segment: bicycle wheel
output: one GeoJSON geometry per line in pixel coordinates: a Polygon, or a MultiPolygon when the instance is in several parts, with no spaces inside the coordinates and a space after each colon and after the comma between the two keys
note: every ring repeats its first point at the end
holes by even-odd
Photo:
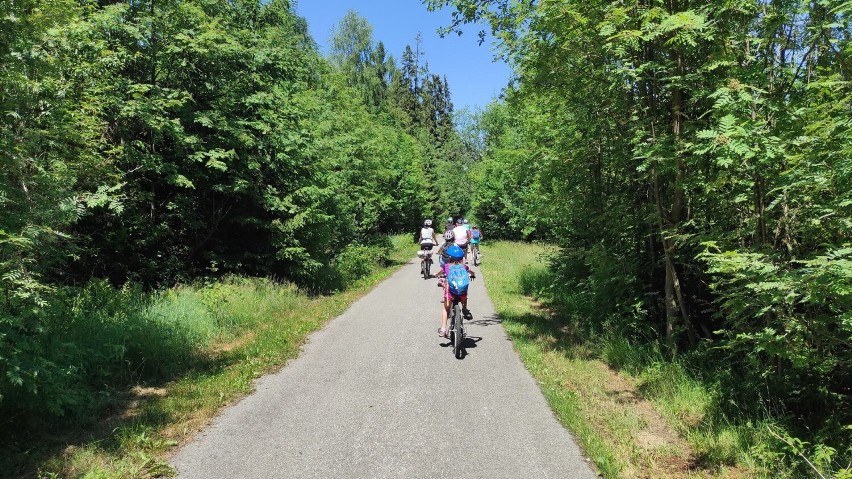
{"type": "Polygon", "coordinates": [[[453,343],[454,339],[455,325],[455,316],[453,311],[451,311],[450,316],[448,319],[448,326],[447,333],[451,343],[453,343]]]}
{"type": "Polygon", "coordinates": [[[431,276],[431,265],[432,263],[431,256],[428,256],[425,261],[424,278],[428,280],[431,276]]]}
{"type": "Polygon", "coordinates": [[[455,303],[453,309],[453,314],[454,318],[452,330],[452,335],[453,351],[456,358],[461,359],[463,353],[462,350],[463,333],[462,320],[463,320],[458,303],[455,303]]]}
{"type": "Polygon", "coordinates": [[[479,247],[478,245],[474,247],[473,260],[475,266],[478,266],[480,263],[479,251],[479,247]]]}

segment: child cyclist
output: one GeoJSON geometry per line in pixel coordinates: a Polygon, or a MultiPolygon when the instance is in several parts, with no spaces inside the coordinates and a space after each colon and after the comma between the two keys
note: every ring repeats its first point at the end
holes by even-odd
{"type": "Polygon", "coordinates": [[[447,253],[451,261],[442,266],[441,270],[438,274],[439,277],[447,278],[444,282],[444,307],[441,314],[441,326],[438,332],[439,336],[443,337],[447,337],[447,326],[449,314],[454,299],[460,300],[464,317],[467,319],[473,318],[470,312],[467,308],[467,287],[469,280],[476,277],[473,271],[471,271],[467,265],[463,264],[464,256],[464,251],[458,246],[453,244],[447,248],[447,253]],[[458,282],[463,284],[463,291],[453,291],[455,284],[451,285],[456,277],[460,277],[463,280],[458,282]]]}
{"type": "Polygon", "coordinates": [[[482,234],[478,226],[474,225],[471,230],[470,237],[470,243],[469,241],[471,252],[477,250],[482,239],[482,234]]]}
{"type": "MultiPolygon", "coordinates": [[[[452,230],[448,230],[443,234],[444,242],[438,250],[438,254],[439,268],[443,271],[444,265],[450,262],[450,257],[447,252],[448,248],[454,244],[454,235],[452,230]]],[[[438,287],[443,287],[443,277],[438,282],[438,287]]]]}

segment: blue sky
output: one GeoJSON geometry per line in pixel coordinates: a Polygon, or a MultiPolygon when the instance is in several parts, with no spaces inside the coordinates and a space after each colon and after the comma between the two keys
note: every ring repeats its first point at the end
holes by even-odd
{"type": "Polygon", "coordinates": [[[478,26],[467,25],[462,36],[450,35],[441,39],[435,30],[450,23],[451,12],[448,8],[435,12],[429,12],[420,0],[296,0],[296,12],[307,20],[311,34],[323,52],[327,53],[328,39],[333,28],[351,8],[372,23],[374,42],[382,41],[388,51],[398,60],[406,44],[414,46],[414,38],[418,31],[422,34],[422,47],[431,72],[447,77],[454,105],[457,110],[463,107],[484,107],[492,98],[496,97],[507,83],[510,75],[510,69],[504,62],[493,62],[494,55],[489,42],[478,46],[478,26]]]}

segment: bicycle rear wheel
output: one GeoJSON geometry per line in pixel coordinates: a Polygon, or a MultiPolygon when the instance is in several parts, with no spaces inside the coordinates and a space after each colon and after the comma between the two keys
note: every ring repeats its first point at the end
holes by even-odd
{"type": "Polygon", "coordinates": [[[462,316],[460,310],[459,304],[455,303],[453,307],[453,314],[452,339],[454,356],[458,359],[461,359],[463,352],[462,348],[463,336],[462,316]]]}

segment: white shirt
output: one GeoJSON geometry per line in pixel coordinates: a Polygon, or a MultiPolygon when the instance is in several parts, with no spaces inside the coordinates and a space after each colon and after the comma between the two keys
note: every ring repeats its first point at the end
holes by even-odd
{"type": "Polygon", "coordinates": [[[458,245],[463,245],[468,243],[468,230],[462,225],[461,225],[454,228],[453,231],[455,237],[454,242],[458,245]]]}
{"type": "Polygon", "coordinates": [[[420,234],[420,244],[426,243],[430,243],[434,244],[433,235],[434,237],[434,232],[433,228],[429,227],[422,227],[420,234]]]}

